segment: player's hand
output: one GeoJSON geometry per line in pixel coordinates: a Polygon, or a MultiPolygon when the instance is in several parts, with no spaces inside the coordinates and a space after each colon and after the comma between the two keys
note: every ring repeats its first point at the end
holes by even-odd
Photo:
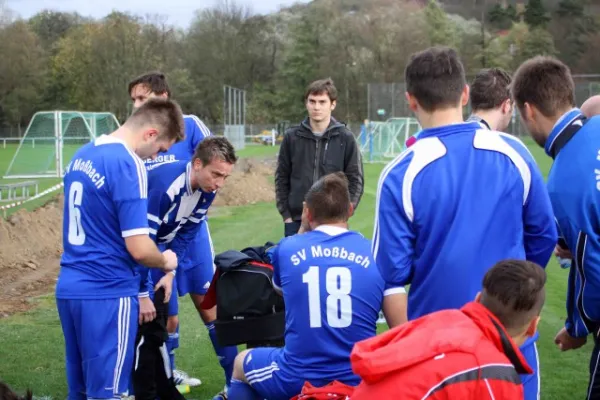
{"type": "Polygon", "coordinates": [[[165,296],[164,301],[164,303],[168,303],[170,299],[172,293],[172,289],[174,276],[172,273],[167,273],[166,275],[161,278],[154,288],[155,292],[162,288],[164,289],[165,296]]]}
{"type": "Polygon", "coordinates": [[[169,249],[170,250],[166,250],[162,253],[165,260],[165,265],[162,270],[166,273],[174,270],[177,268],[178,262],[176,254],[171,250],[169,249]]]}
{"type": "Polygon", "coordinates": [[[560,246],[561,245],[556,245],[554,252],[555,256],[565,259],[571,259],[573,258],[572,254],[569,249],[566,249],[560,246]]]}
{"type": "Polygon", "coordinates": [[[148,297],[139,298],[139,323],[140,325],[144,323],[153,321],[156,316],[156,310],[154,306],[153,301],[148,297]]]}
{"type": "Polygon", "coordinates": [[[284,219],[284,223],[289,223],[293,222],[292,218],[286,218],[288,219],[284,219]]]}
{"type": "Polygon", "coordinates": [[[567,330],[563,327],[558,333],[555,338],[555,342],[561,351],[565,351],[577,349],[581,347],[586,343],[587,339],[586,337],[579,338],[573,337],[569,334],[567,330]]]}

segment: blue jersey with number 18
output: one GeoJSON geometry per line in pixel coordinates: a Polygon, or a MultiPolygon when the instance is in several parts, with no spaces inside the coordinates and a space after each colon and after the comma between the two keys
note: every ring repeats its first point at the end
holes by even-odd
{"type": "Polygon", "coordinates": [[[291,236],[281,241],[271,255],[274,271],[273,285],[282,291],[286,308],[285,348],[282,355],[286,365],[278,368],[291,368],[294,374],[301,374],[303,379],[338,380],[348,384],[357,384],[359,379],[352,371],[349,356],[355,343],[376,335],[376,324],[384,295],[384,281],[371,257],[370,241],[360,234],[333,226],[322,225],[312,232],[291,236]]]}
{"type": "Polygon", "coordinates": [[[104,299],[134,296],[139,292],[140,279],[135,262],[126,249],[125,238],[130,236],[149,233],[147,213],[147,178],[144,162],[118,138],[104,135],[79,149],[67,167],[64,179],[63,252],[59,277],[56,289],[56,297],[62,299],[104,299]]]}

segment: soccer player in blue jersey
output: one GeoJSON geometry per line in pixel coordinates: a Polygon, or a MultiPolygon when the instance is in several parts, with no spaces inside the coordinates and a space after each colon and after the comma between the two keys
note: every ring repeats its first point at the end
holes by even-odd
{"type": "Polygon", "coordinates": [[[171,250],[161,253],[149,235],[147,212],[147,176],[142,158],[154,158],[183,138],[183,119],[179,106],[172,101],[156,99],[138,108],[122,126],[110,135],[103,135],[78,150],[67,167],[64,179],[63,255],[56,290],[57,307],[66,344],[66,365],[69,400],[92,399],[116,399],[128,390],[138,318],[138,296],[140,281],[137,264],[169,271],[177,268],[177,258],[171,250]]]}
{"type": "MultiPolygon", "coordinates": [[[[180,266],[174,284],[179,296],[183,296],[189,293],[192,300],[207,329],[215,352],[224,371],[225,379],[225,387],[224,391],[215,396],[215,400],[225,398],[226,389],[229,385],[233,368],[233,363],[237,353],[237,346],[219,347],[214,330],[214,322],[216,318],[216,308],[209,310],[204,310],[201,305],[214,273],[214,253],[207,219],[189,246],[189,250],[180,262],[180,266]]],[[[185,129],[185,140],[171,147],[169,151],[153,160],[145,160],[148,170],[155,168],[155,166],[178,161],[190,161],[199,143],[205,138],[211,136],[211,132],[201,120],[195,115],[184,115],[185,129]]],[[[135,108],[140,106],[151,98],[171,98],[171,92],[165,75],[159,72],[150,72],[133,79],[128,86],[128,92],[135,108]]],[[[169,338],[167,345],[171,358],[171,363],[174,368],[174,351],[179,345],[179,320],[177,314],[178,307],[171,305],[168,323],[169,338]]],[[[142,320],[146,321],[152,319],[155,311],[152,301],[148,298],[146,293],[142,293],[140,301],[142,320]]],[[[175,383],[196,386],[202,382],[198,379],[191,377],[183,371],[174,369],[175,383]]],[[[170,302],[178,302],[177,295],[172,298],[170,302]]]]}
{"type": "MultiPolygon", "coordinates": [[[[183,259],[202,226],[206,221],[207,212],[218,191],[223,185],[237,161],[234,148],[226,138],[213,136],[205,139],[199,144],[191,161],[181,161],[159,164],[148,171],[148,218],[151,237],[158,243],[161,250],[171,249],[179,259],[183,259]]],[[[151,270],[152,282],[168,281],[165,287],[170,288],[173,281],[173,273],[165,274],[158,270],[151,270]]],[[[177,295],[174,295],[169,302],[169,315],[177,315],[178,311],[177,295]]],[[[171,361],[167,359],[163,361],[165,371],[169,371],[167,379],[171,377],[171,361]]]]}
{"type": "MultiPolygon", "coordinates": [[[[354,343],[376,335],[376,324],[383,301],[394,298],[398,293],[392,288],[386,289],[385,284],[371,256],[370,241],[357,232],[348,231],[348,219],[352,211],[347,179],[342,172],[327,175],[317,181],[306,194],[301,233],[285,238],[274,248],[271,259],[274,268],[273,285],[284,296],[286,321],[284,348],[256,348],[241,352],[236,359],[229,400],[260,399],[287,400],[299,394],[306,380],[317,386],[323,386],[335,380],[350,385],[357,385],[360,380],[352,371],[349,357],[354,343]]],[[[388,307],[383,303],[384,314],[388,307]]]]}
{"type": "MultiPolygon", "coordinates": [[[[453,49],[434,47],[412,55],[405,71],[408,104],[423,128],[416,142],[382,170],[378,186],[373,243],[374,258],[387,284],[398,286],[410,285],[407,308],[396,309],[394,322],[398,324],[443,309],[460,308],[475,298],[485,273],[496,263],[505,259],[525,259],[545,267],[557,242],[557,232],[550,200],[541,174],[532,155],[520,140],[507,134],[481,128],[478,122],[463,122],[463,107],[469,100],[469,90],[461,62],[453,49]]],[[[537,352],[532,344],[527,344],[528,363],[537,372],[537,352]]],[[[537,377],[527,379],[535,389],[524,388],[536,398],[539,387],[537,377]]]]}
{"type": "Polygon", "coordinates": [[[600,117],[590,115],[594,113],[593,99],[586,104],[585,113],[576,107],[575,96],[575,86],[569,67],[556,58],[538,56],[524,62],[515,72],[511,90],[522,120],[534,140],[554,160],[548,176],[547,185],[556,219],[565,243],[573,258],[568,281],[566,307],[567,315],[564,326],[555,337],[555,342],[561,351],[573,350],[582,347],[590,335],[595,343],[589,365],[589,381],[586,399],[600,399],[600,340],[599,336],[600,318],[600,200],[600,117]]]}

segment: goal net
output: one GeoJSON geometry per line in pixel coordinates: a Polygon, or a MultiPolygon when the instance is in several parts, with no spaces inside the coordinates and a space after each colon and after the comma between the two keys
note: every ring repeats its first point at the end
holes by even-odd
{"type": "Polygon", "coordinates": [[[364,127],[359,138],[359,142],[363,158],[367,162],[389,162],[405,149],[406,140],[421,130],[419,123],[415,118],[392,118],[382,122],[369,121],[364,127]]]}
{"type": "Polygon", "coordinates": [[[102,134],[111,133],[120,126],[113,113],[101,112],[55,111],[47,111],[34,114],[24,134],[3,178],[25,178],[62,177],[64,168],[69,162],[77,149],[102,134]]]}

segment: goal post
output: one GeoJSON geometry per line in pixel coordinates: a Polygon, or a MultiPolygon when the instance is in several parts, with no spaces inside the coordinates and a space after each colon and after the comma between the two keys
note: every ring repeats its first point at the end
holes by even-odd
{"type": "Polygon", "coordinates": [[[402,117],[404,118],[391,118],[385,121],[380,122],[376,121],[367,121],[363,128],[358,140],[363,158],[367,162],[389,162],[406,149],[406,140],[421,130],[420,123],[414,118],[402,117]]]}
{"type": "Polygon", "coordinates": [[[120,126],[118,121],[112,113],[104,112],[58,111],[42,111],[34,114],[21,140],[3,177],[7,179],[40,178],[62,177],[66,166],[76,151],[83,145],[95,139],[99,135],[111,133],[120,126]]]}

